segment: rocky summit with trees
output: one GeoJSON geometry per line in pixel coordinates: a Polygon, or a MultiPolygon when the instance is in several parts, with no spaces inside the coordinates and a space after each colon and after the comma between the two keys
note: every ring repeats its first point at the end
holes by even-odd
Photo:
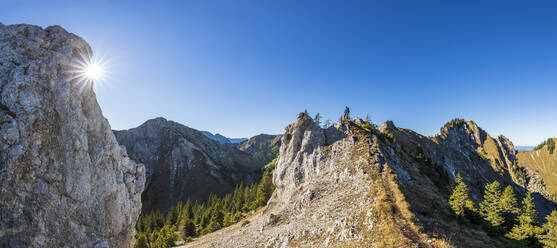
{"type": "MultiPolygon", "coordinates": [[[[276,188],[263,210],[251,214],[248,220],[222,230],[194,238],[183,247],[340,247],[345,246],[368,247],[527,247],[550,246],[555,240],[555,206],[544,189],[543,179],[532,174],[517,158],[517,152],[511,142],[503,136],[493,138],[471,121],[456,119],[446,124],[435,137],[425,137],[407,129],[399,128],[389,121],[376,127],[369,119],[343,119],[331,125],[324,125],[305,112],[299,114],[296,121],[287,127],[283,135],[273,179],[276,188]]],[[[198,225],[190,225],[190,230],[200,230],[198,225]]]]}

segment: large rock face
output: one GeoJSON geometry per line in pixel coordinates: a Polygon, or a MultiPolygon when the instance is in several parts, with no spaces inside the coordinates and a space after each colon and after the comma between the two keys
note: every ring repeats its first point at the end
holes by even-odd
{"type": "Polygon", "coordinates": [[[262,164],[257,163],[246,153],[238,150],[231,144],[221,144],[207,137],[202,132],[163,118],[157,118],[148,121],[136,128],[114,132],[120,144],[125,146],[130,157],[135,161],[146,165],[147,177],[146,189],[143,195],[143,201],[144,211],[159,210],[165,211],[178,202],[190,199],[200,201],[206,200],[211,193],[219,195],[231,192],[239,182],[250,183],[260,178],[262,164]]]}
{"type": "MultiPolygon", "coordinates": [[[[510,141],[503,137],[493,138],[471,121],[460,120],[449,123],[435,137],[426,137],[409,130],[396,127],[392,122],[387,122],[377,128],[372,125],[366,125],[360,120],[338,123],[326,129],[322,129],[308,116],[301,112],[295,122],[287,127],[281,141],[280,154],[273,178],[276,189],[264,210],[249,219],[249,224],[238,224],[205,236],[184,247],[507,247],[506,239],[489,236],[482,228],[461,227],[452,215],[448,200],[456,175],[460,173],[469,187],[473,199],[478,203],[485,184],[498,180],[503,186],[512,185],[518,196],[523,197],[527,187],[516,182],[509,168],[515,163],[516,152],[510,141]]],[[[542,215],[556,206],[539,195],[535,196],[540,199],[536,203],[542,215]]]]}
{"type": "Polygon", "coordinates": [[[141,208],[140,196],[144,186],[144,167],[130,160],[123,149],[118,144],[107,121],[103,116],[91,87],[76,80],[73,65],[84,54],[91,54],[91,49],[85,41],[57,26],[42,28],[29,25],[19,25],[5,26],[0,24],[0,223],[0,247],[130,247],[133,243],[135,231],[134,227],[141,208]]]}

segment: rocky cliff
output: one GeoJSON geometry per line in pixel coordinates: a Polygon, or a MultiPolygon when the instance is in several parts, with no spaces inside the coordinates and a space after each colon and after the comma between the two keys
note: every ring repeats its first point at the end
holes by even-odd
{"type": "MultiPolygon", "coordinates": [[[[452,217],[448,198],[456,176],[459,172],[470,187],[472,198],[479,201],[483,187],[494,180],[513,186],[519,196],[525,193],[525,187],[515,182],[509,168],[514,162],[516,154],[511,142],[503,136],[493,138],[471,121],[455,120],[449,123],[435,137],[426,137],[409,130],[396,127],[392,122],[387,122],[377,128],[360,120],[340,122],[324,130],[308,116],[301,112],[295,122],[287,127],[281,141],[280,153],[273,179],[276,189],[264,210],[242,224],[238,224],[201,238],[185,247],[503,247],[507,241],[489,236],[480,228],[463,227],[452,217]]],[[[545,213],[556,206],[538,195],[538,207],[545,213]]]]}
{"type": "Polygon", "coordinates": [[[0,25],[0,247],[131,247],[134,239],[134,227],[141,208],[140,196],[144,186],[144,167],[131,161],[117,142],[107,121],[103,116],[90,85],[76,77],[74,66],[78,60],[89,57],[91,49],[85,41],[57,26],[42,28],[29,25],[16,25],[6,26],[0,25]]]}
{"type": "Polygon", "coordinates": [[[211,193],[219,195],[231,192],[239,182],[250,183],[260,178],[262,164],[256,162],[246,153],[238,150],[233,144],[221,144],[205,136],[202,132],[163,118],[157,118],[148,121],[136,128],[114,132],[119,143],[125,146],[129,155],[134,161],[145,164],[147,172],[146,189],[143,195],[143,201],[144,211],[157,210],[166,211],[171,206],[180,201],[185,201],[189,199],[200,201],[206,200],[211,193]]]}

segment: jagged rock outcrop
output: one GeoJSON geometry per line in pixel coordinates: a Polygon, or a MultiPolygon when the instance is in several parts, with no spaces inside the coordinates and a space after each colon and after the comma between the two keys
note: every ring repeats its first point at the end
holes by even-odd
{"type": "Polygon", "coordinates": [[[134,227],[141,208],[140,196],[144,186],[144,167],[130,160],[115,139],[108,122],[102,115],[93,90],[75,75],[73,65],[84,55],[91,54],[91,49],[85,41],[57,26],[42,28],[29,25],[14,25],[6,26],[0,25],[0,247],[132,247],[135,231],[134,227]]]}
{"type": "MultiPolygon", "coordinates": [[[[437,136],[425,137],[410,130],[399,128],[389,121],[378,127],[349,121],[343,121],[323,130],[308,116],[302,113],[297,116],[296,122],[288,126],[282,140],[278,162],[273,179],[276,188],[265,209],[245,222],[205,236],[184,247],[503,247],[507,244],[505,239],[490,236],[480,228],[462,228],[452,215],[448,200],[456,175],[460,173],[470,188],[470,192],[477,204],[480,199],[482,190],[487,183],[497,180],[503,185],[512,185],[521,197],[527,190],[513,181],[508,168],[514,161],[516,153],[510,141],[502,136],[494,139],[472,122],[461,120],[452,122],[445,126],[437,136]]],[[[556,206],[547,201],[535,202],[540,209],[551,209],[556,206]]]]}
{"type": "Polygon", "coordinates": [[[262,134],[249,138],[248,140],[241,142],[237,144],[238,149],[247,152],[255,160],[259,163],[263,164],[267,164],[277,156],[280,147],[282,135],[275,135],[262,134]]]}
{"type": "Polygon", "coordinates": [[[221,195],[231,192],[239,182],[252,183],[260,177],[262,164],[255,161],[246,153],[238,150],[233,144],[221,144],[205,136],[202,132],[163,118],[157,118],[148,121],[136,128],[114,132],[119,143],[125,146],[129,155],[134,161],[145,164],[147,173],[146,188],[143,194],[143,203],[144,211],[159,210],[165,211],[178,202],[190,199],[196,201],[205,201],[211,193],[221,195]]]}

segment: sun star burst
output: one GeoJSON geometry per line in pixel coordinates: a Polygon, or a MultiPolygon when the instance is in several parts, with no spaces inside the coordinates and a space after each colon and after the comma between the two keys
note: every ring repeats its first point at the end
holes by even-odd
{"type": "Polygon", "coordinates": [[[94,87],[96,88],[107,82],[107,78],[109,74],[108,65],[106,61],[103,57],[95,56],[89,53],[84,53],[86,54],[82,54],[72,62],[71,67],[72,68],[71,72],[73,75],[72,79],[76,79],[80,85],[81,91],[86,87],[94,87]]]}

